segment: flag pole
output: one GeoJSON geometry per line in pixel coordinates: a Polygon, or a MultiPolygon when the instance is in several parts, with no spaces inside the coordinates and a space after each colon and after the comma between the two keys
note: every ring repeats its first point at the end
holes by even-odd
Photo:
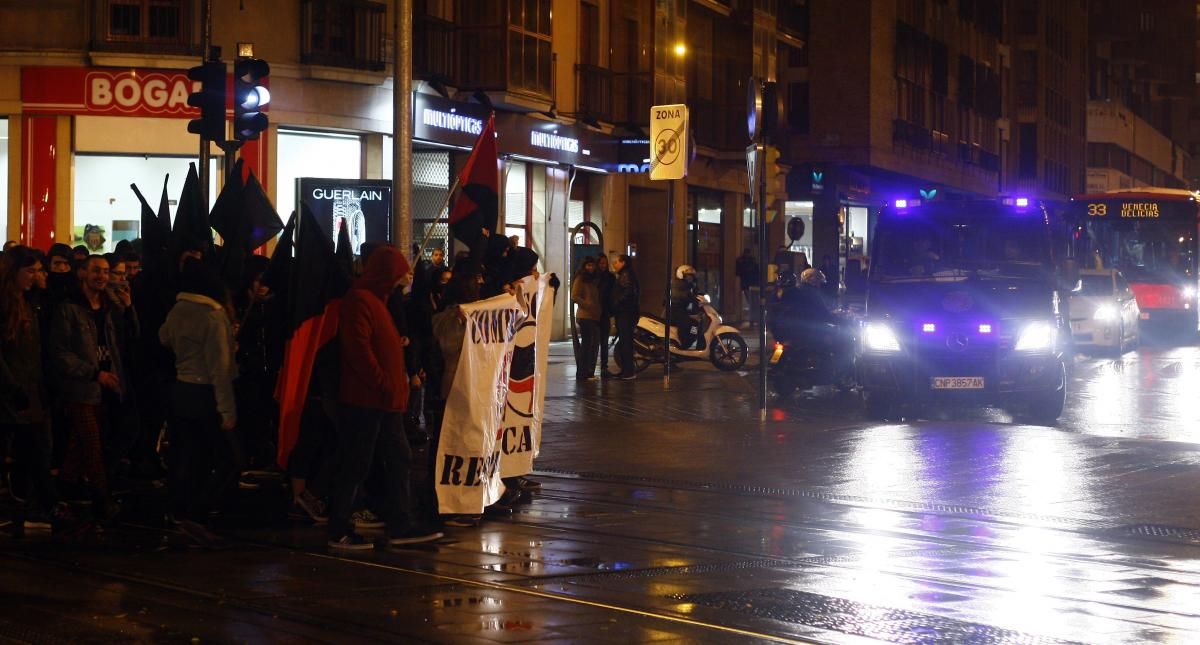
{"type": "Polygon", "coordinates": [[[422,256],[431,237],[435,227],[440,221],[442,212],[446,212],[448,217],[448,207],[451,199],[461,183],[461,177],[457,177],[454,183],[449,190],[441,208],[437,211],[437,215],[430,225],[421,243],[417,256],[418,258],[422,256]]]}

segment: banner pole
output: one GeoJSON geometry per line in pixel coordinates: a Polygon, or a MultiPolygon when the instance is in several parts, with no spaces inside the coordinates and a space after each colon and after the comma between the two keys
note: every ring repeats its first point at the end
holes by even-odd
{"type": "MultiPolygon", "coordinates": [[[[447,220],[448,218],[448,207],[452,197],[460,185],[461,177],[457,177],[454,183],[449,190],[441,208],[437,212],[436,217],[430,225],[420,245],[417,257],[414,261],[418,260],[423,254],[432,235],[434,228],[440,220],[442,212],[447,212],[447,220]]],[[[443,250],[448,252],[448,248],[443,250]]]]}

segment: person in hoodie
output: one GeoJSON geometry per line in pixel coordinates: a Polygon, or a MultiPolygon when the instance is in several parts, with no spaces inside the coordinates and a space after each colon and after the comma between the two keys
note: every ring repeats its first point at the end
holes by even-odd
{"type": "Polygon", "coordinates": [[[182,267],[176,301],[158,332],[159,341],[174,353],[176,379],[172,386],[168,413],[171,448],[169,483],[173,511],[183,532],[199,543],[211,543],[215,538],[206,527],[209,513],[237,480],[241,465],[240,442],[233,432],[237,425],[237,410],[234,387],[237,369],[234,357],[234,339],[231,318],[224,304],[226,298],[225,287],[215,273],[201,261],[190,258],[182,267]]]}
{"type": "Polygon", "coordinates": [[[343,299],[338,333],[341,352],[341,376],[339,394],[339,460],[330,500],[328,534],[330,548],[340,550],[361,550],[374,548],[371,542],[353,531],[352,512],[356,496],[376,460],[382,464],[384,508],[388,542],[393,546],[437,540],[443,533],[429,530],[416,520],[410,497],[411,450],[401,424],[400,415],[408,406],[409,384],[404,355],[406,339],[401,336],[387,308],[387,302],[394,291],[408,284],[412,276],[408,262],[400,251],[391,246],[381,246],[370,255],[363,272],[343,299]]]}

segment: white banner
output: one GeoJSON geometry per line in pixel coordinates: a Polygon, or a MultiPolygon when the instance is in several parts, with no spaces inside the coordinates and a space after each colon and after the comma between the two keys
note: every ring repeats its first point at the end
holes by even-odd
{"type": "Polygon", "coordinates": [[[516,296],[518,304],[528,314],[516,331],[509,370],[508,395],[503,415],[499,444],[501,477],[511,477],[529,474],[533,469],[533,460],[539,454],[544,406],[555,289],[548,284],[552,274],[546,274],[535,280],[531,275],[519,282],[516,296]]]}
{"type": "Polygon", "coordinates": [[[508,394],[508,364],[514,336],[527,315],[514,296],[506,294],[478,302],[460,305],[466,326],[460,359],[446,404],[436,464],[436,487],[440,512],[446,514],[481,514],[485,507],[497,501],[502,493],[499,463],[498,434],[508,394]]]}

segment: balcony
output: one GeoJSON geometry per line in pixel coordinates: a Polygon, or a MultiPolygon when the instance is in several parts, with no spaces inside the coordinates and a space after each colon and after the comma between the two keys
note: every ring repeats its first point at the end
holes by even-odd
{"type": "Polygon", "coordinates": [[[592,65],[582,64],[577,64],[576,69],[578,84],[578,106],[577,111],[603,121],[612,121],[613,106],[612,93],[613,74],[611,70],[592,65]]]}
{"type": "Polygon", "coordinates": [[[649,125],[650,109],[652,105],[652,74],[648,72],[621,72],[612,74],[612,106],[613,112],[612,119],[613,123],[645,126],[649,125]]]}
{"type": "Polygon", "coordinates": [[[191,41],[193,12],[191,0],[97,0],[93,4],[94,37],[90,47],[95,51],[103,51],[187,55],[200,55],[200,43],[191,41]]]}
{"type": "Polygon", "coordinates": [[[434,16],[426,15],[414,15],[413,51],[413,71],[415,77],[427,80],[437,80],[451,85],[456,76],[455,35],[455,27],[453,23],[434,16]]]}
{"type": "Polygon", "coordinates": [[[920,125],[900,119],[894,119],[893,124],[893,142],[903,144],[919,150],[932,150],[934,141],[933,133],[928,129],[920,125]]]}
{"type": "Polygon", "coordinates": [[[301,62],[308,64],[373,71],[383,71],[386,67],[384,46],[387,29],[387,9],[385,4],[368,0],[301,0],[301,62]]]}

